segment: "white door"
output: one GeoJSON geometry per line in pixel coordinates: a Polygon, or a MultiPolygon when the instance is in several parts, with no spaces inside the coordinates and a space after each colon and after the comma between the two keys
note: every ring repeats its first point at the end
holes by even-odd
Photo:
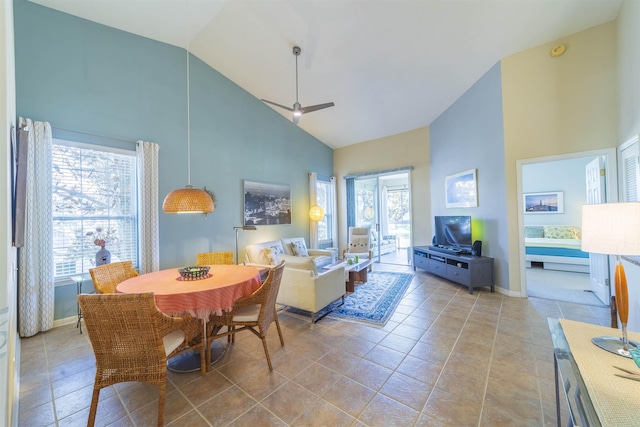
{"type": "MultiPolygon", "coordinates": [[[[606,305],[609,305],[610,296],[609,275],[609,260],[608,255],[600,254],[590,253],[590,283],[592,292],[606,305]]],[[[587,199],[587,204],[597,204],[606,202],[604,165],[602,157],[598,157],[585,166],[587,199]]]]}

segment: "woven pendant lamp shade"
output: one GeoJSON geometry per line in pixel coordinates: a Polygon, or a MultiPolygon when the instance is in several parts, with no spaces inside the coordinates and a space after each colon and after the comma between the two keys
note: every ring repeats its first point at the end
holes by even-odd
{"type": "Polygon", "coordinates": [[[163,204],[163,211],[166,213],[204,213],[206,214],[214,212],[214,204],[212,199],[206,191],[195,188],[188,184],[185,188],[175,190],[170,192],[165,198],[163,204]]]}

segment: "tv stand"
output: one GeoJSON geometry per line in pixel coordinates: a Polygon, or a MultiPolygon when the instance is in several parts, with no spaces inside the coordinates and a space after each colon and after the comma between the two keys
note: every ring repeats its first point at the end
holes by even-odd
{"type": "Polygon", "coordinates": [[[436,250],[428,246],[417,246],[413,248],[413,259],[414,271],[419,267],[431,273],[468,287],[470,295],[474,288],[489,286],[494,293],[493,270],[493,258],[487,257],[476,257],[468,255],[450,253],[436,250]]]}

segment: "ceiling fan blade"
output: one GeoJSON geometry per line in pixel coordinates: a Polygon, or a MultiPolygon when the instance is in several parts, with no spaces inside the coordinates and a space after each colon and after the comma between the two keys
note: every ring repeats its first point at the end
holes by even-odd
{"type": "Polygon", "coordinates": [[[261,99],[261,101],[287,110],[293,112],[294,110],[290,107],[285,106],[280,104],[263,99],[261,99]]]}
{"type": "Polygon", "coordinates": [[[304,107],[303,106],[300,110],[303,114],[315,111],[322,109],[332,107],[336,105],[332,102],[328,103],[327,103],[310,106],[304,107]]]}

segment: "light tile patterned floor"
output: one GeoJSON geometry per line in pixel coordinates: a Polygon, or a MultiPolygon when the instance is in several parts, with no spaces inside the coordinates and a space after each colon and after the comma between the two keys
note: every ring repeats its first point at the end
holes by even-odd
{"type": "MultiPolygon", "coordinates": [[[[556,424],[552,349],[545,317],[560,317],[607,326],[609,319],[608,309],[532,298],[526,299],[510,298],[478,288],[472,296],[461,286],[418,271],[392,319],[383,328],[325,318],[314,325],[302,317],[280,313],[286,347],[280,347],[275,326],[269,330],[269,346],[275,371],[269,372],[259,338],[247,332],[237,336],[236,342],[207,375],[168,373],[165,423],[177,426],[409,426],[536,426],[556,424]]],[[[92,350],[86,334],[80,335],[74,325],[68,325],[22,340],[19,426],[86,426],[95,369],[92,350]]],[[[101,391],[97,425],[128,426],[153,426],[157,415],[157,387],[136,383],[124,383],[101,391]]],[[[408,267],[375,264],[374,270],[410,272],[408,267]]]]}

